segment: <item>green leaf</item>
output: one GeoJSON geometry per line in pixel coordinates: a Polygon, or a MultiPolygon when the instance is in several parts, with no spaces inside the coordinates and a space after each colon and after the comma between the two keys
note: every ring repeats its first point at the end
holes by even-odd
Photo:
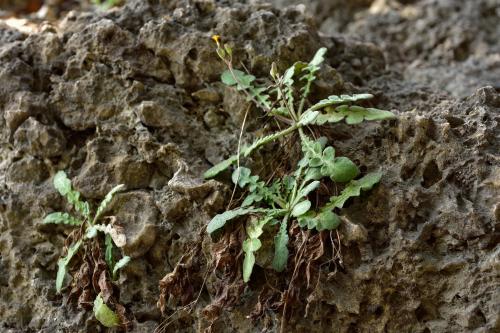
{"type": "Polygon", "coordinates": [[[79,212],[82,216],[88,220],[90,219],[90,207],[88,202],[84,202],[80,200],[80,193],[72,189],[71,182],[68,178],[65,172],[61,170],[61,171],[57,172],[53,180],[54,186],[58,191],[62,195],[66,197],[70,204],[74,206],[75,210],[79,212]]]}
{"type": "Polygon", "coordinates": [[[93,309],[95,317],[102,325],[109,328],[114,327],[119,325],[120,321],[118,315],[105,304],[100,293],[95,300],[93,309]]]}
{"type": "Polygon", "coordinates": [[[307,227],[309,230],[314,228],[319,231],[326,230],[332,230],[337,228],[340,224],[340,218],[328,208],[327,209],[323,209],[318,213],[312,211],[307,213],[308,214],[303,215],[298,218],[298,222],[299,226],[303,227],[307,227]]]}
{"type": "Polygon", "coordinates": [[[125,185],[124,184],[120,184],[111,189],[106,195],[104,199],[101,202],[98,208],[95,216],[92,223],[96,223],[107,206],[111,201],[112,200],[115,193],[124,189],[125,185]]]}
{"type": "Polygon", "coordinates": [[[343,104],[360,100],[365,100],[373,98],[373,95],[369,94],[355,94],[353,95],[332,95],[325,99],[321,100],[317,103],[310,107],[309,110],[319,110],[324,108],[328,106],[334,105],[343,104]]]}
{"type": "Polygon", "coordinates": [[[246,231],[248,238],[258,238],[262,235],[263,231],[263,227],[268,223],[274,219],[274,216],[270,215],[264,217],[260,219],[252,220],[247,224],[246,231]]]}
{"type": "Polygon", "coordinates": [[[293,208],[291,214],[292,216],[297,217],[304,214],[309,210],[311,206],[311,202],[308,200],[304,200],[304,201],[297,203],[293,208]]]}
{"type": "Polygon", "coordinates": [[[79,241],[72,245],[68,248],[68,252],[66,256],[59,259],[58,262],[58,270],[56,278],[56,289],[58,293],[62,290],[66,274],[67,274],[67,267],[69,264],[73,256],[77,253],[82,243],[81,239],[79,241]]]}
{"type": "Polygon", "coordinates": [[[373,172],[365,176],[358,180],[352,180],[339,196],[332,196],[328,205],[329,208],[342,208],[345,203],[349,198],[360,195],[361,190],[365,191],[370,189],[376,184],[380,181],[382,174],[379,172],[373,172]]]}
{"type": "Polygon", "coordinates": [[[324,60],[324,56],[327,51],[328,50],[324,47],[318,49],[312,60],[309,63],[309,65],[315,66],[319,66],[324,60]]]}
{"type": "Polygon", "coordinates": [[[332,163],[325,164],[321,169],[321,173],[325,176],[329,176],[333,180],[336,182],[347,182],[355,178],[359,173],[359,169],[349,158],[345,157],[336,157],[332,163]]]}
{"type": "Polygon", "coordinates": [[[304,181],[317,180],[319,180],[324,177],[323,176],[321,173],[320,168],[316,167],[312,168],[308,168],[308,169],[305,174],[304,181]]]}
{"type": "Polygon", "coordinates": [[[263,197],[254,193],[251,193],[247,195],[241,205],[241,207],[247,207],[251,205],[255,202],[258,202],[262,200],[263,198],[263,197]]]}
{"type": "Polygon", "coordinates": [[[248,282],[250,278],[255,262],[255,257],[254,252],[261,248],[261,241],[256,238],[247,238],[243,243],[242,248],[245,253],[245,256],[243,264],[243,278],[244,282],[248,282]]]}
{"type": "Polygon", "coordinates": [[[239,216],[245,215],[253,213],[263,213],[269,211],[266,209],[261,209],[250,207],[248,208],[239,208],[232,210],[227,211],[221,214],[216,215],[209,223],[207,227],[207,232],[211,234],[215,231],[223,227],[226,223],[226,222],[239,216]]]}
{"type": "Polygon", "coordinates": [[[364,116],[365,120],[370,120],[368,121],[374,120],[395,119],[396,115],[390,111],[382,110],[374,108],[366,108],[364,112],[364,116]]]}
{"type": "Polygon", "coordinates": [[[243,188],[248,184],[252,182],[251,177],[250,179],[251,174],[251,170],[248,168],[244,167],[240,167],[235,169],[232,175],[232,181],[233,183],[238,185],[242,188],[243,188]]]}
{"type": "Polygon", "coordinates": [[[300,125],[305,126],[311,124],[313,124],[315,119],[320,113],[318,111],[306,110],[308,111],[304,112],[300,118],[299,123],[300,125]]]}
{"type": "Polygon", "coordinates": [[[124,256],[115,264],[112,273],[113,279],[116,280],[118,271],[127,265],[131,260],[132,259],[128,256],[124,256]]]}
{"type": "Polygon", "coordinates": [[[96,236],[98,231],[102,232],[107,235],[109,235],[112,239],[114,244],[119,247],[122,247],[126,245],[126,236],[122,228],[116,228],[111,224],[105,224],[107,225],[100,224],[96,224],[88,227],[86,231],[85,238],[90,239],[96,236]]]}
{"type": "Polygon", "coordinates": [[[114,259],[113,252],[114,245],[111,236],[108,234],[106,234],[105,239],[105,260],[110,271],[111,273],[114,269],[114,265],[115,265],[114,259]]]}
{"type": "Polygon", "coordinates": [[[255,257],[254,252],[250,251],[245,251],[245,255],[243,263],[243,280],[245,283],[248,282],[252,273],[254,264],[255,264],[255,257]]]}
{"type": "Polygon", "coordinates": [[[64,171],[61,170],[56,173],[53,179],[53,182],[54,186],[62,196],[65,196],[72,191],[71,182],[64,171]]]}
{"type": "Polygon", "coordinates": [[[231,71],[227,70],[222,73],[221,77],[221,81],[225,84],[229,86],[232,86],[237,84],[239,90],[243,89],[247,89],[251,87],[251,83],[255,80],[255,76],[247,74],[239,70],[233,70],[232,74],[231,71]]]}
{"type": "Polygon", "coordinates": [[[300,190],[297,197],[298,199],[305,197],[311,192],[318,188],[320,184],[320,182],[316,180],[310,183],[300,190]]]}
{"type": "Polygon", "coordinates": [[[296,186],[296,178],[292,176],[288,175],[287,175],[283,177],[282,183],[286,191],[289,192],[293,190],[294,186],[296,186]]]}
{"type": "Polygon", "coordinates": [[[67,213],[59,212],[49,213],[44,219],[43,222],[45,224],[63,224],[77,226],[82,224],[83,222],[74,217],[67,213]]]}
{"type": "Polygon", "coordinates": [[[221,81],[225,84],[229,86],[236,85],[237,83],[233,76],[229,70],[225,70],[221,75],[221,81]]]}
{"type": "Polygon", "coordinates": [[[287,246],[289,238],[288,235],[288,230],[287,219],[284,219],[281,223],[280,228],[278,233],[275,237],[275,253],[272,264],[275,270],[279,272],[283,271],[286,267],[289,252],[287,246]]]}
{"type": "MultiPolygon", "coordinates": [[[[323,149],[326,144],[326,138],[322,137],[316,140],[312,140],[306,136],[302,136],[302,150],[304,153],[304,162],[307,162],[308,167],[320,167],[323,163],[323,149]]],[[[302,165],[305,166],[307,165],[302,165]]]]}
{"type": "Polygon", "coordinates": [[[346,115],[339,113],[328,113],[324,114],[320,114],[315,118],[314,123],[314,124],[319,125],[323,125],[326,123],[336,123],[344,119],[346,115]]]}
{"type": "Polygon", "coordinates": [[[397,117],[391,112],[383,110],[372,108],[366,108],[359,106],[354,106],[342,105],[334,108],[326,107],[326,114],[319,114],[314,120],[314,124],[322,125],[328,122],[331,123],[335,123],[345,119],[347,124],[356,124],[360,123],[364,120],[369,121],[392,119],[397,117]]]}
{"type": "Polygon", "coordinates": [[[210,179],[213,178],[223,171],[230,167],[232,164],[236,163],[238,159],[238,155],[234,155],[229,158],[215,165],[204,173],[203,177],[206,179],[210,179]]]}
{"type": "Polygon", "coordinates": [[[294,82],[293,77],[301,72],[308,64],[300,61],[295,63],[285,71],[285,72],[282,79],[283,83],[284,84],[289,87],[291,87],[292,86],[294,82]]]}

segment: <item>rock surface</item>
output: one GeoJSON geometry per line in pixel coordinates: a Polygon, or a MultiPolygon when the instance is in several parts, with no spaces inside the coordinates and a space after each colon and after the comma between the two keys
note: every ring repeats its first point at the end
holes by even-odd
{"type": "MultiPolygon", "coordinates": [[[[54,283],[58,257],[69,229],[40,224],[46,214],[67,205],[52,186],[52,176],[59,170],[66,170],[76,189],[95,204],[114,186],[123,182],[127,189],[114,200],[107,213],[117,217],[130,242],[124,250],[135,258],[120,274],[120,300],[134,316],[134,332],[150,332],[164,321],[156,304],[159,296],[158,283],[165,275],[173,279],[175,264],[191,256],[191,264],[183,267],[188,281],[181,293],[201,296],[193,311],[182,310],[166,331],[192,332],[211,326],[214,332],[277,331],[282,310],[272,307],[279,299],[267,298],[269,309],[254,316],[269,277],[287,286],[292,271],[281,276],[259,267],[247,287],[238,275],[227,289],[227,267],[239,267],[240,240],[228,237],[226,248],[211,240],[202,229],[214,214],[225,209],[232,191],[220,181],[202,182],[201,173],[236,150],[240,126],[248,105],[238,94],[220,84],[219,75],[223,69],[209,37],[216,32],[235,45],[235,63],[242,63],[256,76],[266,76],[274,59],[281,70],[297,60],[308,60],[321,45],[329,48],[321,76],[314,88],[314,99],[337,93],[371,92],[377,107],[393,110],[399,117],[397,121],[349,126],[340,124],[329,129],[328,135],[340,153],[350,157],[364,172],[382,168],[384,175],[381,184],[368,194],[352,201],[343,212],[346,220],[339,232],[343,261],[335,269],[331,264],[320,267],[316,285],[304,288],[287,322],[288,332],[497,332],[500,328],[499,294],[500,170],[500,100],[497,64],[499,25],[491,24],[500,13],[498,1],[313,1],[310,10],[325,10],[314,20],[301,5],[279,9],[253,1],[130,1],[123,7],[104,12],[70,12],[60,24],[48,26],[29,36],[0,26],[0,246],[0,330],[4,332],[104,332],[90,312],[65,303],[68,297],[55,294],[54,283]],[[203,279],[209,257],[219,258],[215,273],[203,279]],[[225,308],[217,309],[219,299],[227,303],[225,308]]],[[[260,134],[264,120],[256,110],[251,110],[245,142],[260,134]]],[[[273,149],[264,149],[261,155],[273,157],[273,149]]],[[[282,6],[294,1],[274,1],[282,6]]]]}

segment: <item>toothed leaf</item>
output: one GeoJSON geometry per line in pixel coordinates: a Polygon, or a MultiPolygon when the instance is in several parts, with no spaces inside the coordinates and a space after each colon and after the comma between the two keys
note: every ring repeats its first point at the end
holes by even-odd
{"type": "Polygon", "coordinates": [[[58,262],[58,270],[56,278],[56,289],[58,293],[62,290],[64,282],[67,272],[67,267],[69,264],[72,258],[78,251],[82,243],[81,239],[79,241],[75,243],[68,248],[68,252],[66,256],[59,259],[58,262]]]}
{"type": "Polygon", "coordinates": [[[286,220],[282,220],[280,228],[278,234],[274,237],[275,243],[275,253],[272,264],[274,269],[279,272],[283,271],[286,267],[289,253],[287,246],[289,237],[288,234],[288,228],[286,220]]]}
{"type": "Polygon", "coordinates": [[[49,213],[44,219],[43,222],[45,224],[63,224],[77,226],[82,224],[83,222],[67,213],[59,212],[49,213]]]}
{"type": "Polygon", "coordinates": [[[132,259],[128,256],[124,256],[115,264],[112,273],[113,279],[116,280],[118,271],[127,265],[131,260],[132,259]]]}
{"type": "Polygon", "coordinates": [[[238,155],[234,155],[229,158],[215,165],[205,172],[203,176],[206,179],[210,179],[215,177],[220,173],[228,168],[233,164],[237,162],[238,158],[238,155]]]}
{"type": "Polygon", "coordinates": [[[93,221],[95,224],[100,217],[103,212],[107,206],[111,201],[116,193],[124,189],[125,185],[124,184],[120,184],[111,189],[107,194],[100,204],[98,208],[95,216],[93,221]]]}
{"type": "Polygon", "coordinates": [[[334,208],[342,208],[345,203],[350,197],[360,196],[361,190],[365,191],[370,189],[376,184],[380,181],[382,174],[378,172],[373,172],[365,176],[358,180],[352,180],[339,196],[332,197],[327,207],[334,208]]]}
{"type": "Polygon", "coordinates": [[[240,208],[232,210],[227,211],[221,214],[216,215],[209,223],[207,227],[207,232],[211,234],[215,231],[221,228],[225,225],[227,221],[231,220],[237,217],[253,213],[263,213],[269,211],[266,209],[261,209],[250,207],[248,208],[240,208]]]}

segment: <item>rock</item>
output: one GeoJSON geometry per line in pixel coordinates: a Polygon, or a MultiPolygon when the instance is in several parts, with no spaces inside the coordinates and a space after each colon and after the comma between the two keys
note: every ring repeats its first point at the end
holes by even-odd
{"type": "MultiPolygon", "coordinates": [[[[78,332],[102,332],[91,312],[63,303],[54,288],[57,262],[70,228],[41,226],[45,213],[70,208],[53,187],[51,175],[64,169],[93,209],[112,187],[123,182],[127,190],[117,195],[104,215],[115,215],[129,237],[124,252],[135,257],[117,282],[120,300],[135,317],[135,331],[148,330],[164,321],[157,309],[158,283],[183,258],[195,258],[180,268],[184,282],[183,295],[202,293],[202,298],[166,329],[174,332],[212,327],[217,333],[274,330],[280,323],[282,293],[289,285],[286,332],[342,332],[494,332],[498,326],[498,144],[498,12],[495,1],[432,1],[312,0],[305,6],[284,7],[300,0],[274,0],[280,7],[258,1],[166,0],[156,1],[131,0],[109,11],[72,11],[58,23],[27,35],[0,25],[0,303],[0,327],[9,331],[78,332]],[[290,267],[280,274],[271,269],[276,225],[267,227],[250,284],[241,282],[242,243],[246,236],[242,223],[228,223],[224,234],[209,236],[204,230],[212,217],[227,208],[232,189],[228,171],[216,181],[203,181],[202,175],[210,166],[235,153],[248,104],[241,93],[218,82],[225,67],[216,54],[212,34],[233,45],[235,68],[247,70],[268,86],[270,64],[275,61],[281,73],[296,61],[307,61],[320,46],[329,48],[307,105],[332,94],[371,93],[375,97],[363,105],[395,111],[399,119],[351,126],[341,123],[313,131],[332,140],[338,156],[345,156],[359,164],[362,174],[380,169],[384,177],[374,189],[348,201],[339,214],[348,218],[337,231],[321,233],[322,241],[306,244],[323,255],[298,268],[295,280],[291,278],[303,231],[289,221],[290,267]],[[221,313],[218,319],[204,317],[208,314],[221,313]]],[[[245,144],[263,135],[276,124],[252,106],[242,140],[245,144]]],[[[263,175],[295,150],[276,151],[277,144],[260,150],[243,164],[264,166],[263,175]]],[[[331,184],[320,193],[338,194],[344,184],[331,184]]],[[[169,312],[179,310],[170,299],[169,312]]],[[[231,208],[237,205],[240,193],[236,193],[231,208]]],[[[311,230],[309,234],[319,240],[320,235],[311,230]]],[[[287,164],[275,170],[285,173],[287,164]]]]}
{"type": "Polygon", "coordinates": [[[14,134],[15,144],[23,151],[34,156],[43,157],[53,157],[63,155],[66,144],[66,139],[62,131],[55,126],[47,126],[37,121],[33,118],[29,118],[18,128],[14,134]]]}
{"type": "Polygon", "coordinates": [[[214,103],[216,103],[220,101],[220,96],[216,89],[209,88],[205,88],[197,91],[193,93],[192,94],[193,97],[199,100],[214,103]]]}
{"type": "Polygon", "coordinates": [[[30,184],[35,185],[39,184],[50,176],[49,175],[47,168],[43,162],[31,156],[28,156],[24,158],[11,164],[7,174],[7,184],[15,184],[26,185],[30,184]]]}
{"type": "Polygon", "coordinates": [[[153,198],[149,193],[141,191],[130,192],[117,194],[113,202],[109,207],[109,210],[114,212],[118,224],[123,227],[126,237],[126,244],[123,248],[124,253],[133,258],[137,258],[143,256],[151,247],[154,243],[157,235],[158,211],[153,198]]]}
{"type": "Polygon", "coordinates": [[[138,108],[138,113],[141,120],[146,126],[157,127],[173,127],[179,122],[179,118],[185,110],[179,105],[176,107],[174,101],[172,105],[160,106],[156,102],[150,101],[145,101],[140,104],[138,108]]]}
{"type": "Polygon", "coordinates": [[[210,128],[216,128],[220,126],[223,122],[224,121],[224,117],[216,112],[212,109],[210,109],[205,113],[203,118],[206,125],[210,128]]]}

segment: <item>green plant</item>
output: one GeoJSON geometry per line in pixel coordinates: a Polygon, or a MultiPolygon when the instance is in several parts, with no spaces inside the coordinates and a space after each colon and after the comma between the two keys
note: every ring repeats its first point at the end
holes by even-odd
{"type": "MultiPolygon", "coordinates": [[[[115,187],[107,194],[98,207],[94,215],[91,214],[90,204],[81,199],[81,194],[72,188],[71,182],[64,171],[58,171],[53,179],[53,183],[58,192],[68,200],[78,214],[78,217],[65,212],[54,212],[47,215],[42,222],[45,224],[63,224],[80,228],[77,231],[72,243],[68,248],[66,255],[58,260],[58,269],[56,279],[56,289],[59,294],[62,290],[68,273],[68,267],[74,256],[84,247],[85,243],[93,239],[101,232],[105,237],[105,261],[110,275],[116,280],[118,270],[122,268],[130,261],[130,257],[124,256],[117,262],[115,262],[114,253],[115,247],[123,247],[126,242],[125,236],[118,228],[111,224],[97,224],[101,219],[104,211],[113,198],[114,194],[123,189],[125,185],[119,185],[115,187]]],[[[117,316],[103,301],[100,294],[96,297],[94,304],[94,312],[97,319],[105,326],[110,327],[118,325],[119,321],[117,316]]]]}
{"type": "Polygon", "coordinates": [[[123,0],[91,0],[92,3],[104,9],[108,9],[115,6],[119,5],[122,1],[123,0]]]}
{"type": "Polygon", "coordinates": [[[391,119],[396,116],[388,111],[354,105],[354,102],[367,100],[373,97],[371,94],[333,95],[306,108],[308,96],[326,52],[325,48],[320,48],[309,63],[297,62],[280,75],[274,62],[271,69],[272,85],[265,87],[255,85],[256,80],[254,76],[232,68],[232,48],[227,44],[221,45],[219,36],[214,36],[219,57],[224,61],[228,68],[221,76],[222,82],[246,94],[247,99],[263,110],[266,115],[274,117],[286,126],[286,128],[258,139],[250,145],[242,147],[236,154],[205,171],[204,178],[212,178],[238,162],[238,166],[232,174],[232,181],[238,186],[249,191],[240,207],[215,216],[208,224],[207,231],[212,233],[221,228],[229,221],[242,215],[252,215],[258,218],[250,219],[246,226],[247,237],[242,246],[245,256],[243,266],[243,276],[245,283],[249,280],[255,261],[255,253],[262,246],[259,238],[268,226],[279,225],[274,241],[274,253],[273,266],[276,271],[283,271],[286,267],[288,256],[288,230],[290,223],[296,222],[301,227],[319,231],[336,229],[340,223],[340,219],[336,212],[351,197],[360,195],[360,190],[370,190],[381,178],[381,172],[372,172],[356,180],[360,173],[358,167],[348,157],[336,156],[334,147],[328,145],[325,137],[315,139],[305,134],[304,127],[344,121],[348,124],[356,124],[366,121],[391,119]],[[295,132],[299,134],[301,145],[302,156],[294,172],[274,181],[269,186],[256,175],[252,175],[250,169],[239,166],[240,157],[246,157],[263,145],[295,132]],[[327,179],[339,183],[347,183],[340,195],[332,196],[328,202],[315,208],[309,198],[327,179]]]}

